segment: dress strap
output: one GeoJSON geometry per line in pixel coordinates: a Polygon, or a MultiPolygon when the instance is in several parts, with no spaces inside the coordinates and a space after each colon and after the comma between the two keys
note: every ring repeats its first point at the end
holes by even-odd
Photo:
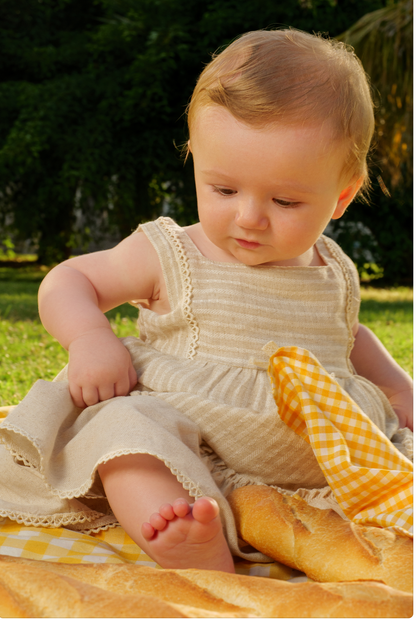
{"type": "Polygon", "coordinates": [[[346,318],[346,323],[348,327],[349,334],[347,354],[349,358],[354,345],[355,339],[353,335],[353,328],[358,319],[360,303],[360,284],[357,270],[353,262],[342,250],[337,243],[328,237],[322,235],[321,239],[324,243],[327,250],[339,265],[343,273],[346,285],[346,302],[345,306],[346,318]]]}
{"type": "Polygon", "coordinates": [[[157,252],[162,269],[172,310],[179,305],[182,309],[182,315],[189,328],[189,335],[186,358],[192,359],[196,353],[199,337],[199,328],[192,309],[193,284],[187,254],[179,233],[181,229],[171,218],[161,217],[154,221],[139,226],[138,231],[143,231],[149,239],[157,252]]]}

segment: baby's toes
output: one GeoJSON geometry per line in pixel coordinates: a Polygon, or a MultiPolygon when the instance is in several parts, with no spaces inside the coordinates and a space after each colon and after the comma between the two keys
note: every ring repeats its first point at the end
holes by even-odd
{"type": "Polygon", "coordinates": [[[176,516],[180,517],[184,517],[191,512],[192,508],[186,500],[182,498],[179,498],[173,502],[172,507],[174,512],[176,516]]]}
{"type": "Polygon", "coordinates": [[[154,536],[156,532],[155,528],[153,528],[151,524],[146,522],[145,521],[142,525],[141,530],[142,535],[145,540],[150,541],[154,536]]]}
{"type": "Polygon", "coordinates": [[[214,499],[207,497],[203,497],[198,499],[195,503],[193,507],[193,517],[201,523],[208,523],[214,520],[219,514],[219,508],[218,504],[214,499]]]}
{"type": "Polygon", "coordinates": [[[175,516],[175,513],[173,509],[171,504],[166,503],[162,505],[159,509],[159,513],[162,517],[168,521],[172,520],[175,516]]]}
{"type": "Polygon", "coordinates": [[[162,515],[158,513],[153,513],[155,514],[152,514],[149,520],[150,525],[156,530],[159,531],[164,530],[168,522],[162,515]]]}

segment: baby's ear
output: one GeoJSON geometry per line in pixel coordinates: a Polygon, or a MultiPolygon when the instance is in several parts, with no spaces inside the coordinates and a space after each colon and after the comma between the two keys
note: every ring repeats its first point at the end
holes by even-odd
{"type": "Polygon", "coordinates": [[[354,198],[361,187],[363,183],[363,177],[360,177],[359,179],[352,183],[342,191],[340,195],[334,212],[331,219],[337,219],[341,218],[347,208],[354,198]]]}

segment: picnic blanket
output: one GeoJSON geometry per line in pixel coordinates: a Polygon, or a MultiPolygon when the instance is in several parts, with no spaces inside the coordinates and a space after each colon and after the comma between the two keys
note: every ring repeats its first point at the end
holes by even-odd
{"type": "MultiPolygon", "coordinates": [[[[69,564],[84,563],[133,564],[156,568],[161,568],[139,548],[120,526],[116,527],[91,535],[84,534],[63,528],[26,527],[8,519],[4,519],[0,526],[0,555],[6,555],[30,559],[65,563],[69,564]]],[[[297,571],[277,562],[260,564],[237,560],[235,566],[237,574],[267,577],[298,582],[307,580],[306,576],[297,571]]]]}

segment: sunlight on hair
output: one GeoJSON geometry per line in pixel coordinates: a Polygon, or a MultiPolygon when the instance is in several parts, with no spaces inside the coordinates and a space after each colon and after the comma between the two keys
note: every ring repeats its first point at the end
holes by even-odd
{"type": "MultiPolygon", "coordinates": [[[[293,29],[261,30],[244,34],[213,58],[201,73],[188,108],[188,124],[190,136],[200,109],[213,105],[224,106],[237,119],[246,124],[258,128],[276,124],[311,126],[325,122],[331,122],[335,141],[345,141],[348,146],[343,174],[349,180],[364,178],[361,194],[368,186],[367,157],[374,129],[373,105],[368,80],[360,62],[351,47],[337,41],[293,29]]],[[[186,157],[189,153],[188,144],[185,148],[186,157]]]]}

